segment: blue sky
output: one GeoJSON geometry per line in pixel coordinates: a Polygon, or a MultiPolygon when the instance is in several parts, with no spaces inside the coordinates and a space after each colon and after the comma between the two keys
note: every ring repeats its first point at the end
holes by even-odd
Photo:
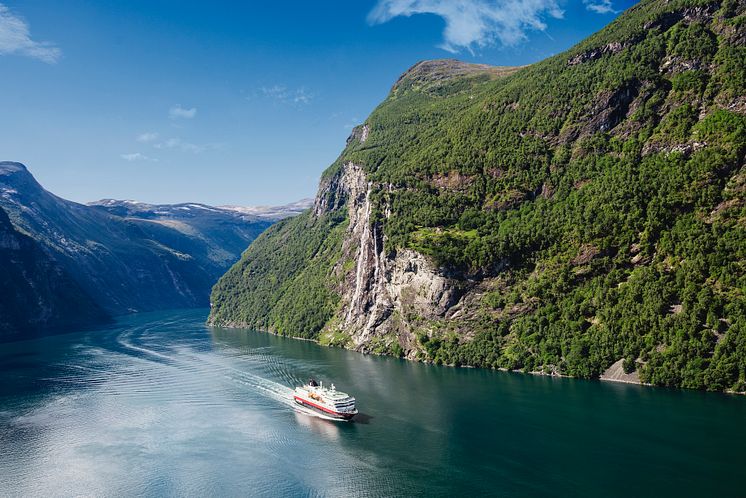
{"type": "Polygon", "coordinates": [[[629,0],[393,0],[302,2],[172,1],[0,0],[0,160],[23,161],[46,188],[65,198],[83,202],[104,198],[136,199],[148,202],[197,202],[246,205],[279,204],[314,195],[320,173],[339,155],[352,126],[361,122],[386,95],[397,76],[419,60],[448,57],[496,65],[520,65],[535,62],[562,51],[610,22],[618,13],[636,2],[629,0]]]}

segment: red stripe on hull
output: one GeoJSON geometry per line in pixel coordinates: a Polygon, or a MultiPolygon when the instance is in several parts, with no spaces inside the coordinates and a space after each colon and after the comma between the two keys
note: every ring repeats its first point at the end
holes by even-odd
{"type": "Polygon", "coordinates": [[[303,405],[308,405],[312,407],[322,411],[333,416],[347,420],[352,418],[356,413],[344,413],[336,412],[307,400],[296,395],[294,397],[295,401],[303,405]]]}

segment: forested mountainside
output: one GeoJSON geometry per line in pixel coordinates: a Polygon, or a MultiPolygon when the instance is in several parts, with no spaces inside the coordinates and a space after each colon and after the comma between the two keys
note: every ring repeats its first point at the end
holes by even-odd
{"type": "Polygon", "coordinates": [[[43,329],[82,326],[106,322],[108,316],[65,270],[46,254],[33,239],[16,231],[4,210],[0,207],[0,287],[2,291],[0,301],[0,340],[28,336],[43,329]]]}
{"type": "Polygon", "coordinates": [[[746,21],[744,0],[642,0],[601,31],[566,52],[518,70],[469,65],[455,61],[420,62],[401,77],[387,98],[351,136],[340,158],[323,174],[313,210],[277,224],[259,237],[213,290],[210,324],[253,327],[355,349],[441,363],[522,370],[594,378],[604,375],[661,385],[718,390],[746,391],[746,171],[746,21]]]}
{"type": "MultiPolygon", "coordinates": [[[[80,304],[86,301],[73,299],[81,293],[94,303],[89,313],[81,312],[81,306],[70,306],[59,312],[68,315],[62,322],[75,322],[74,317],[98,316],[102,309],[111,314],[162,309],[207,306],[211,287],[226,270],[239,259],[241,253],[255,237],[273,222],[230,210],[200,205],[160,206],[150,210],[137,203],[129,203],[129,211],[123,209],[118,201],[88,206],[62,199],[45,190],[21,163],[0,162],[0,208],[4,209],[15,228],[30,240],[27,245],[35,247],[29,261],[44,260],[52,274],[61,274],[60,283],[49,282],[60,300],[69,299],[80,304]],[[70,288],[69,297],[63,288],[70,288]]],[[[20,305],[14,309],[14,323],[34,323],[37,319],[37,307],[20,305]]],[[[3,286],[0,298],[5,302],[14,291],[13,286],[3,286]]],[[[44,293],[45,287],[39,287],[30,273],[28,285],[44,293]]],[[[60,317],[53,314],[40,322],[45,326],[60,317]]],[[[9,310],[3,310],[0,320],[7,320],[9,310]]]]}

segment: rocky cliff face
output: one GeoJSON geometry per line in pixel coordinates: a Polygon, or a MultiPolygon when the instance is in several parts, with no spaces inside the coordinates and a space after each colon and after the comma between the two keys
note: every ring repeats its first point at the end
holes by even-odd
{"type": "MultiPolygon", "coordinates": [[[[443,320],[459,308],[463,285],[457,280],[446,276],[427,258],[410,248],[387,252],[385,236],[380,225],[373,219],[372,182],[368,180],[362,167],[347,161],[334,176],[323,181],[314,205],[314,217],[320,217],[341,208],[345,209],[349,220],[342,248],[342,255],[335,266],[341,275],[338,291],[342,297],[338,318],[323,333],[341,332],[351,337],[353,347],[364,352],[376,346],[401,348],[411,356],[417,351],[414,333],[414,322],[443,320]],[[345,268],[344,261],[355,262],[345,268]]],[[[383,206],[384,215],[388,210],[383,206]]]]}
{"type": "Polygon", "coordinates": [[[0,207],[0,341],[11,339],[26,338],[43,330],[51,331],[73,327],[104,323],[109,317],[60,265],[45,253],[41,247],[31,238],[17,231],[12,225],[5,211],[0,207]]]}

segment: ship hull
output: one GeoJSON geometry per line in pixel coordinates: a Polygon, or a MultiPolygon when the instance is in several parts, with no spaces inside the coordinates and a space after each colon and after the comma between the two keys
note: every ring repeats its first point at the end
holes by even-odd
{"type": "Polygon", "coordinates": [[[339,420],[349,420],[353,418],[357,413],[357,411],[349,413],[341,413],[327,408],[316,403],[312,401],[308,400],[296,395],[294,398],[295,402],[305,407],[309,408],[322,414],[329,417],[339,420]]]}

